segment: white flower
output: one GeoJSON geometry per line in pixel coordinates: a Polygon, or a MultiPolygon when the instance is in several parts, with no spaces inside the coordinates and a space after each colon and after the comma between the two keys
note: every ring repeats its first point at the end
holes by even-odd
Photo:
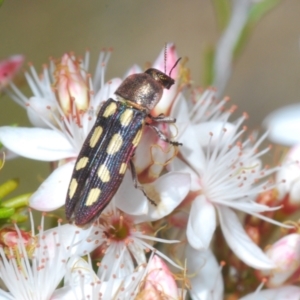
{"type": "Polygon", "coordinates": [[[259,146],[266,136],[262,136],[255,144],[253,136],[241,142],[241,137],[245,130],[240,128],[247,116],[243,116],[233,123],[227,123],[230,112],[220,113],[220,108],[225,102],[215,103],[213,91],[206,91],[192,109],[188,111],[186,102],[182,101],[174,109],[174,115],[178,118],[179,138],[185,144],[179,149],[184,160],[174,159],[172,169],[189,172],[192,177],[192,188],[198,194],[192,202],[187,227],[187,237],[190,245],[196,249],[208,248],[217,225],[217,215],[225,238],[233,252],[243,261],[254,268],[263,269],[273,268],[274,265],[256,244],[247,235],[235,211],[239,210],[278,225],[282,225],[260,214],[261,212],[272,211],[279,208],[256,203],[256,198],[260,193],[273,188],[274,184],[268,182],[267,177],[276,171],[276,168],[270,169],[261,167],[260,157],[270,149],[266,149],[256,152],[259,146]],[[180,123],[184,131],[181,130],[180,123]]]}
{"type": "MultiPolygon", "coordinates": [[[[115,273],[111,274],[107,280],[104,276],[98,276],[93,270],[90,260],[87,262],[81,258],[75,256],[70,259],[67,266],[67,273],[64,279],[64,287],[55,291],[51,299],[53,300],[86,299],[95,300],[100,299],[149,299],[149,285],[156,284],[157,291],[160,292],[159,296],[164,295],[164,299],[179,299],[179,297],[171,297],[178,295],[176,283],[167,272],[166,267],[160,259],[152,253],[148,262],[140,265],[130,273],[122,277],[118,277],[115,273]],[[167,275],[168,278],[162,277],[158,285],[156,281],[160,275],[167,275]],[[159,285],[160,283],[164,284],[164,282],[168,282],[172,286],[159,285]],[[160,290],[163,286],[164,290],[160,290]]],[[[122,266],[120,260],[123,259],[121,255],[111,262],[111,269],[116,270],[122,266]]]]}
{"type": "MultiPolygon", "coordinates": [[[[127,276],[121,278],[117,277],[113,274],[106,280],[100,277],[94,272],[90,261],[88,262],[81,258],[74,256],[69,261],[67,267],[67,273],[64,279],[64,287],[55,291],[51,299],[52,300],[86,299],[94,300],[103,299],[134,299],[138,291],[139,285],[146,273],[146,269],[144,265],[142,265],[127,276]]],[[[120,262],[118,257],[111,263],[111,268],[114,270],[120,268],[120,262]]]]}
{"type": "MultiPolygon", "coordinates": [[[[73,252],[79,252],[79,247],[86,237],[82,229],[70,230],[70,226],[65,232],[62,225],[48,231],[44,231],[43,218],[39,230],[39,234],[35,236],[33,223],[31,215],[32,229],[31,240],[24,240],[24,235],[15,224],[15,229],[17,233],[17,237],[13,240],[14,244],[7,247],[0,247],[0,274],[1,278],[9,292],[9,293],[0,290],[1,299],[45,300],[49,299],[66,273],[66,269],[67,261],[73,252]]],[[[88,247],[84,242],[83,248],[88,247]]]]}
{"type": "Polygon", "coordinates": [[[291,146],[299,144],[300,140],[300,121],[299,117],[300,113],[300,106],[297,102],[297,104],[292,104],[278,109],[274,111],[265,118],[263,125],[267,128],[268,132],[268,138],[272,141],[282,145],[291,146]]]}
{"type": "Polygon", "coordinates": [[[17,234],[6,234],[7,244],[12,245],[8,249],[9,253],[0,248],[0,275],[10,293],[0,290],[1,299],[22,299],[26,300],[43,299],[72,299],[74,294],[93,295],[98,297],[100,292],[108,298],[114,294],[121,296],[135,294],[139,291],[141,279],[146,275],[147,255],[149,251],[155,252],[175,265],[169,258],[153,247],[153,242],[174,243],[178,241],[165,240],[155,237],[154,230],[150,225],[149,220],[158,220],[151,214],[143,216],[145,223],[141,223],[141,216],[136,218],[120,212],[111,203],[102,214],[96,223],[85,230],[69,224],[63,225],[44,231],[43,221],[38,235],[32,234],[31,244],[23,239],[31,235],[25,235],[16,227],[17,234]],[[83,261],[78,257],[90,253],[97,248],[93,255],[98,255],[100,250],[101,261],[97,276],[90,267],[82,266],[83,261]],[[65,287],[56,291],[55,290],[68,269],[68,273],[64,279],[65,287]],[[78,272],[82,267],[86,272],[78,272]],[[16,243],[10,244],[17,239],[16,243]]]}
{"type": "Polygon", "coordinates": [[[120,211],[114,207],[114,201],[112,201],[106,209],[102,213],[98,221],[98,225],[94,225],[97,229],[98,235],[94,237],[90,236],[91,243],[95,237],[99,246],[92,255],[101,258],[101,264],[98,270],[98,274],[102,279],[103,275],[106,281],[114,273],[118,278],[131,274],[137,266],[147,262],[146,252],[154,251],[159,255],[166,259],[171,263],[175,264],[163,254],[152,246],[153,242],[171,243],[176,243],[176,241],[162,239],[155,237],[154,231],[151,227],[149,221],[159,219],[160,216],[154,219],[151,215],[143,215],[143,220],[141,223],[141,216],[131,216],[120,211]],[[119,259],[119,267],[115,269],[111,267],[117,258],[119,259]],[[98,238],[102,236],[102,240],[98,238]]]}

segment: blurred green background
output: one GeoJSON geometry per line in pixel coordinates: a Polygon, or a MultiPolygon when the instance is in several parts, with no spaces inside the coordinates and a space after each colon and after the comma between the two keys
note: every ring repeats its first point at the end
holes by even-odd
{"type": "MultiPolygon", "coordinates": [[[[188,66],[191,70],[192,79],[197,86],[203,82],[203,54],[209,45],[217,43],[220,36],[211,0],[86,0],[82,1],[76,0],[5,0],[0,9],[0,59],[15,54],[25,54],[27,62],[32,62],[39,71],[49,56],[60,57],[64,52],[73,51],[82,55],[87,47],[91,50],[91,65],[95,64],[100,48],[113,47],[114,51],[108,67],[107,78],[122,76],[132,64],[137,63],[142,66],[154,60],[166,42],[175,42],[180,55],[189,59],[188,66]]],[[[250,116],[247,125],[251,128],[258,128],[266,115],[273,110],[285,104],[298,102],[300,98],[300,52],[299,48],[300,26],[300,0],[283,1],[258,23],[242,54],[235,63],[231,79],[225,93],[230,96],[233,104],[237,104],[239,113],[246,111],[250,116]]],[[[21,178],[21,184],[17,193],[34,191],[49,171],[50,164],[19,158],[12,161],[8,161],[0,172],[0,183],[9,178],[16,177],[21,178]]],[[[6,96],[2,95],[0,99],[0,126],[16,123],[22,126],[30,126],[26,113],[6,96]]]]}

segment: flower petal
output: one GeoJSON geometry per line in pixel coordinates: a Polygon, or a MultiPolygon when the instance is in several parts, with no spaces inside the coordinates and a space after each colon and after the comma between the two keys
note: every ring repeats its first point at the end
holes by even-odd
{"type": "Polygon", "coordinates": [[[279,193],[279,198],[283,198],[288,192],[290,195],[290,199],[292,203],[297,204],[300,202],[299,192],[300,176],[300,163],[299,165],[300,157],[300,143],[290,149],[286,155],[282,164],[282,166],[279,170],[276,175],[277,189],[279,193]]]}
{"type": "Polygon", "coordinates": [[[36,128],[23,128],[4,126],[6,127],[0,127],[0,140],[3,145],[7,148],[19,155],[22,156],[33,159],[47,161],[53,161],[69,157],[73,157],[77,155],[74,151],[72,146],[66,138],[61,134],[53,130],[48,129],[36,128]]]}
{"type": "Polygon", "coordinates": [[[53,172],[51,174],[41,185],[35,193],[29,198],[30,207],[40,211],[51,211],[56,209],[64,205],[66,197],[69,184],[74,167],[75,161],[72,161],[58,168],[53,172]]]}
{"type": "Polygon", "coordinates": [[[116,206],[123,211],[130,215],[134,215],[136,223],[160,219],[172,212],[183,200],[189,191],[190,185],[190,175],[178,172],[172,172],[165,174],[157,179],[156,181],[150,184],[145,184],[144,187],[146,194],[157,203],[157,206],[152,205],[147,198],[143,195],[141,191],[134,188],[132,180],[128,171],[116,195],[115,200],[116,206]]]}
{"type": "Polygon", "coordinates": [[[268,278],[267,287],[278,287],[284,284],[294,274],[298,277],[297,271],[300,266],[300,235],[295,233],[285,236],[269,247],[266,251],[267,256],[276,264],[276,270],[266,270],[261,272],[262,276],[268,278]]]}
{"type": "Polygon", "coordinates": [[[123,180],[115,196],[115,205],[121,210],[131,215],[140,215],[147,214],[148,210],[148,200],[144,197],[142,192],[134,187],[134,185],[129,169],[125,175],[123,180]]]}
{"type": "Polygon", "coordinates": [[[77,226],[70,224],[65,224],[47,230],[43,233],[44,239],[47,246],[47,250],[50,258],[54,258],[56,254],[57,250],[57,243],[53,237],[53,236],[58,234],[62,245],[67,249],[67,253],[71,256],[76,255],[81,256],[86,255],[90,253],[99,246],[99,227],[93,226],[93,225],[87,228],[81,228],[77,226]]]}
{"type": "Polygon", "coordinates": [[[184,128],[184,132],[179,131],[179,135],[178,138],[183,145],[179,149],[180,152],[184,158],[187,163],[191,166],[193,166],[194,170],[202,170],[205,160],[205,158],[203,150],[201,147],[200,139],[203,137],[199,136],[195,126],[193,125],[188,125],[184,128]]]}
{"type": "MultiPolygon", "coordinates": [[[[167,51],[165,56],[165,49],[162,50],[153,65],[153,68],[155,68],[163,72],[165,72],[165,67],[168,75],[178,58],[178,54],[177,54],[175,45],[173,44],[168,44],[167,47],[167,51]],[[167,62],[165,59],[166,55],[167,57],[167,62]]],[[[176,80],[175,83],[170,89],[171,90],[164,90],[163,96],[159,102],[155,107],[152,112],[155,114],[153,115],[158,115],[161,113],[167,114],[169,111],[171,107],[171,105],[174,100],[175,96],[177,92],[177,87],[178,83],[176,80]]],[[[179,68],[178,67],[173,70],[171,74],[172,78],[177,78],[179,68]]]]}
{"type": "Polygon", "coordinates": [[[153,183],[145,185],[145,190],[148,196],[156,200],[157,206],[151,205],[148,200],[149,207],[148,220],[157,220],[162,218],[166,216],[172,212],[184,199],[187,195],[190,189],[190,185],[191,179],[189,174],[182,173],[178,172],[171,172],[161,176],[153,183]],[[156,198],[159,197],[159,199],[156,198]]]}
{"type": "Polygon", "coordinates": [[[152,129],[147,126],[145,126],[140,143],[135,152],[134,159],[134,163],[136,170],[137,174],[139,174],[145,170],[152,162],[151,153],[151,145],[155,144],[157,140],[157,136],[152,129]]]}
{"type": "Polygon", "coordinates": [[[116,90],[122,82],[123,81],[119,78],[114,78],[108,82],[100,89],[92,100],[91,105],[95,109],[97,109],[99,105],[104,102],[110,98],[115,98],[115,96],[114,94],[116,90]]]}
{"type": "MultiPolygon", "coordinates": [[[[161,51],[159,55],[155,61],[152,67],[159,70],[163,72],[165,72],[165,68],[167,73],[169,73],[171,69],[174,65],[178,59],[178,55],[176,49],[176,47],[174,43],[168,43],[161,51]],[[167,60],[165,59],[167,56],[167,60]]],[[[171,74],[173,78],[176,78],[177,74],[179,73],[177,69],[175,68],[171,74]]]]}
{"type": "MultiPolygon", "coordinates": [[[[180,97],[177,97],[172,107],[170,115],[175,118],[176,118],[176,124],[187,123],[187,119],[188,121],[190,118],[190,113],[189,115],[190,109],[190,108],[188,105],[187,100],[182,93],[181,95],[180,93],[180,97]]],[[[176,126],[180,128],[182,126],[176,126]]]]}
{"type": "Polygon", "coordinates": [[[215,209],[213,205],[207,201],[203,195],[196,197],[192,204],[190,212],[189,220],[188,221],[187,232],[186,232],[189,243],[193,248],[198,249],[208,248],[212,238],[214,232],[216,227],[216,218],[215,209]]]}
{"type": "Polygon", "coordinates": [[[37,97],[31,97],[28,102],[29,105],[26,108],[28,117],[32,125],[36,127],[48,128],[49,126],[42,120],[44,119],[50,122],[51,123],[55,124],[55,121],[50,117],[52,117],[50,112],[49,107],[53,108],[56,104],[54,102],[47,98],[37,97]]]}
{"type": "Polygon", "coordinates": [[[12,151],[4,147],[0,149],[0,159],[5,158],[5,160],[8,160],[13,159],[18,157],[18,155],[12,151]]]}
{"type": "Polygon", "coordinates": [[[189,278],[191,285],[190,294],[193,300],[204,300],[202,299],[218,300],[223,298],[224,283],[220,272],[220,268],[211,250],[198,251],[188,245],[187,246],[185,252],[186,253],[188,274],[194,274],[189,278]],[[204,297],[204,295],[209,295],[209,297],[204,297]]]}
{"type": "MultiPolygon", "coordinates": [[[[80,294],[81,299],[98,299],[100,294],[102,299],[135,299],[137,293],[145,272],[145,268],[140,268],[136,270],[128,276],[121,278],[117,278],[113,275],[106,281],[103,277],[99,278],[89,263],[83,259],[75,256],[70,259],[68,263],[67,272],[65,279],[65,287],[56,291],[51,299],[77,299],[80,294]]],[[[114,258],[116,259],[110,263],[109,268],[110,270],[120,269],[118,258],[114,258]]]]}
{"type": "Polygon", "coordinates": [[[200,181],[198,175],[184,162],[177,157],[175,157],[167,167],[169,171],[175,171],[190,174],[191,178],[191,188],[190,186],[191,191],[193,191],[200,190],[201,188],[200,181]]]}
{"type": "Polygon", "coordinates": [[[234,253],[244,262],[248,265],[259,270],[276,268],[276,266],[250,238],[245,231],[240,222],[236,214],[232,210],[228,208],[223,206],[224,207],[218,207],[218,211],[221,228],[227,243],[234,253]]]}
{"type": "Polygon", "coordinates": [[[281,144],[285,145],[290,146],[294,145],[300,142],[300,121],[299,117],[300,113],[300,104],[291,104],[293,105],[286,106],[276,110],[266,117],[263,123],[264,126],[268,129],[269,133],[268,137],[272,141],[281,144]]]}
{"type": "Polygon", "coordinates": [[[226,123],[219,121],[212,121],[208,122],[205,122],[198,124],[195,125],[195,129],[194,129],[197,133],[198,137],[202,138],[198,138],[199,142],[202,147],[206,147],[210,144],[212,146],[216,145],[218,142],[218,148],[219,146],[220,141],[222,144],[222,139],[221,137],[222,133],[225,135],[224,140],[227,140],[232,138],[232,136],[235,132],[235,127],[233,124],[226,122],[226,123]],[[226,130],[226,132],[223,131],[226,130]]]}
{"type": "Polygon", "coordinates": [[[140,67],[139,65],[135,64],[129,69],[128,69],[123,78],[125,79],[126,78],[131,75],[139,73],[142,73],[143,71],[140,67]]]}
{"type": "Polygon", "coordinates": [[[55,291],[53,297],[50,299],[76,299],[76,295],[82,294],[89,295],[89,299],[93,294],[93,285],[97,283],[98,278],[97,276],[91,267],[85,260],[78,256],[72,256],[68,262],[67,267],[67,271],[66,275],[64,279],[64,288],[59,289],[55,291]]]}
{"type": "Polygon", "coordinates": [[[6,292],[1,289],[0,290],[0,299],[3,300],[15,300],[15,299],[10,293],[6,292]]]}
{"type": "Polygon", "coordinates": [[[264,300],[268,299],[277,300],[299,300],[300,296],[300,287],[294,286],[283,286],[283,287],[271,289],[268,289],[257,292],[251,293],[239,299],[241,300],[264,300]]]}
{"type": "Polygon", "coordinates": [[[145,286],[144,288],[146,292],[143,299],[147,300],[151,300],[156,299],[157,295],[161,294],[167,299],[179,299],[178,290],[176,282],[173,275],[164,261],[158,256],[155,254],[149,263],[148,268],[148,275],[145,279],[145,286]]]}

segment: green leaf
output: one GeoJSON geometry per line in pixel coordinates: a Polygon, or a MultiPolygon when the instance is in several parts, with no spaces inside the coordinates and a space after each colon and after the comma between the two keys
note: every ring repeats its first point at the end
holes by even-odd
{"type": "Polygon", "coordinates": [[[0,208],[0,219],[5,219],[10,217],[15,213],[15,209],[13,208],[0,208]]]}
{"type": "Polygon", "coordinates": [[[0,8],[2,4],[3,4],[4,0],[0,0],[0,8]]]}
{"type": "Polygon", "coordinates": [[[16,197],[6,200],[1,203],[0,204],[1,207],[12,208],[19,208],[21,207],[28,206],[29,201],[28,203],[29,198],[31,195],[31,193],[27,193],[27,194],[20,195],[16,197]]]}
{"type": "Polygon", "coordinates": [[[263,0],[265,1],[260,1],[254,4],[253,5],[250,11],[249,19],[249,23],[253,23],[252,24],[256,23],[267,13],[280,3],[280,0],[263,0]]]}
{"type": "Polygon", "coordinates": [[[214,61],[215,50],[213,46],[209,46],[205,49],[204,54],[203,75],[203,86],[206,87],[210,86],[213,83],[214,73],[213,69],[214,61]]]}
{"type": "Polygon", "coordinates": [[[280,0],[265,0],[256,3],[252,5],[247,22],[241,33],[236,45],[235,48],[233,56],[235,58],[240,54],[243,48],[244,48],[256,25],[267,13],[280,3],[280,0]]]}
{"type": "Polygon", "coordinates": [[[19,223],[26,222],[28,219],[28,215],[23,213],[19,213],[17,212],[15,213],[9,218],[13,221],[17,223],[19,223]]]}
{"type": "Polygon", "coordinates": [[[213,3],[215,11],[217,22],[219,26],[219,28],[223,31],[226,27],[228,24],[230,17],[231,13],[230,2],[227,0],[213,0],[213,3]]]}
{"type": "Polygon", "coordinates": [[[1,199],[13,191],[17,188],[19,184],[19,180],[17,179],[12,179],[7,181],[1,185],[0,186],[0,199],[1,199]]]}

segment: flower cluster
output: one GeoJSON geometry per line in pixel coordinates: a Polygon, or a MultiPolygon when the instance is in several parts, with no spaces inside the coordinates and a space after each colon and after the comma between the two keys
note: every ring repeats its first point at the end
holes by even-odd
{"type": "MultiPolygon", "coordinates": [[[[0,275],[6,288],[0,292],[3,299],[185,299],[187,291],[192,299],[222,299],[224,291],[230,290],[230,285],[242,286],[240,280],[251,267],[251,277],[256,284],[264,278],[269,277],[268,289],[250,294],[242,299],[257,299],[277,292],[287,297],[288,293],[300,294],[299,288],[293,286],[279,287],[285,282],[293,283],[300,265],[300,258],[294,254],[299,244],[299,235],[291,232],[284,242],[278,242],[264,251],[265,239],[271,231],[271,224],[290,230],[293,226],[274,219],[282,204],[281,198],[277,197],[279,189],[286,188],[283,176],[276,180],[271,177],[276,173],[281,174],[282,168],[265,166],[263,156],[270,151],[270,147],[259,149],[267,135],[259,137],[256,132],[249,133],[244,123],[248,117],[246,113],[234,121],[230,120],[235,107],[227,108],[228,97],[218,101],[214,88],[203,91],[193,88],[181,77],[183,65],[173,70],[175,85],[169,90],[165,91],[160,102],[151,112],[154,117],[162,114],[176,118],[176,125],[158,123],[159,136],[150,126],[145,126],[140,143],[133,159],[138,179],[145,193],[135,188],[129,170],[125,174],[122,183],[109,204],[93,223],[84,228],[69,224],[55,226],[44,230],[44,215],[38,233],[34,234],[34,226],[31,218],[31,231],[20,230],[18,226],[3,230],[0,253],[0,275]],[[284,264],[278,261],[279,255],[287,245],[293,247],[293,259],[286,257],[284,264]],[[184,145],[176,147],[161,139],[161,134],[179,141],[184,145]],[[229,273],[227,281],[222,278],[222,271],[229,273]],[[149,199],[155,200],[155,206],[149,199]]],[[[39,76],[32,64],[25,76],[33,95],[27,98],[13,82],[6,89],[6,93],[16,102],[24,108],[33,127],[27,128],[7,126],[0,127],[0,141],[6,149],[20,156],[43,161],[57,162],[51,174],[29,198],[29,207],[44,212],[51,212],[64,206],[68,189],[75,163],[81,148],[95,121],[102,104],[109,98],[117,99],[114,93],[123,80],[117,77],[105,83],[104,77],[111,51],[102,51],[93,76],[89,73],[89,52],[82,59],[73,53],[64,54],[60,60],[51,59],[49,67],[45,66],[39,76]]],[[[174,44],[168,46],[166,64],[164,50],[154,63],[153,68],[170,70],[178,58],[174,44]]],[[[143,71],[138,66],[133,66],[124,77],[143,71]]],[[[250,290],[245,285],[243,290],[234,290],[233,295],[244,294],[250,290]]]]}

